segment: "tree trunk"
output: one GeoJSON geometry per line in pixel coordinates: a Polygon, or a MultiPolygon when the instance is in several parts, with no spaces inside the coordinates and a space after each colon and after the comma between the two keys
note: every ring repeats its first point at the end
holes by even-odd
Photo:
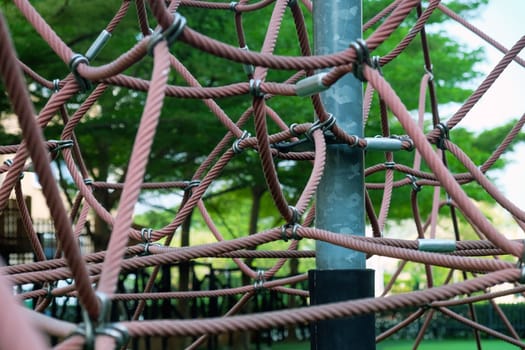
{"type": "MultiPolygon", "coordinates": [[[[106,250],[110,239],[110,234],[112,229],[110,225],[97,215],[95,218],[95,229],[92,233],[92,238],[95,250],[96,251],[101,251],[106,250]]],[[[115,190],[111,192],[107,189],[95,189],[93,193],[95,197],[99,202],[107,211],[111,211],[119,199],[122,192],[121,190],[115,190]]]]}
{"type": "MultiPolygon", "coordinates": [[[[299,259],[295,258],[293,258],[289,260],[290,275],[293,276],[297,275],[299,270],[299,259]]],[[[297,307],[296,299],[299,297],[290,294],[289,298],[289,302],[286,308],[293,309],[297,307]]],[[[295,325],[291,325],[288,329],[288,334],[289,339],[293,340],[297,340],[297,336],[295,330],[296,326],[295,325]]],[[[296,288],[296,284],[293,284],[289,286],[292,288],[296,288]]]]}
{"type": "MultiPolygon", "coordinates": [[[[252,204],[250,212],[250,218],[248,230],[249,236],[258,232],[258,222],[260,211],[262,197],[266,191],[266,187],[257,185],[252,187],[252,204]]],[[[251,332],[244,332],[240,334],[240,342],[234,345],[234,350],[248,350],[250,345],[251,332]]],[[[242,281],[243,285],[248,285],[252,282],[250,277],[243,274],[242,277],[242,281]]],[[[248,313],[252,312],[253,307],[253,303],[248,303],[245,308],[248,313]]],[[[245,260],[247,265],[251,267],[253,262],[253,258],[249,258],[245,260]]]]}
{"type": "Polygon", "coordinates": [[[250,213],[249,232],[250,235],[257,233],[258,229],[258,222],[261,204],[262,197],[266,191],[266,188],[263,186],[254,186],[252,189],[252,205],[250,213]]]}
{"type": "MultiPolygon", "coordinates": [[[[178,291],[188,291],[190,288],[190,261],[183,261],[179,263],[179,276],[178,291]]],[[[190,235],[191,221],[193,212],[191,212],[184,221],[181,226],[181,234],[180,241],[181,247],[190,246],[190,235]]],[[[177,302],[179,311],[183,319],[189,319],[190,317],[189,299],[180,298],[177,302]]],[[[183,342],[182,346],[185,347],[190,344],[191,338],[187,337],[180,340],[183,342]]]]}
{"type": "Polygon", "coordinates": [[[95,218],[95,227],[91,238],[93,242],[95,251],[102,251],[106,250],[109,240],[111,230],[109,225],[102,219],[97,215],[95,218]]]}
{"type": "MultiPolygon", "coordinates": [[[[261,203],[262,197],[267,189],[263,186],[253,186],[252,189],[252,204],[250,212],[250,218],[248,230],[249,235],[253,235],[253,234],[257,233],[258,227],[258,222],[261,203]]],[[[250,277],[244,275],[242,280],[244,285],[250,284],[250,277]]],[[[245,261],[249,267],[253,262],[253,258],[247,258],[245,261]]]]}
{"type": "MultiPolygon", "coordinates": [[[[108,245],[111,231],[110,225],[105,222],[102,218],[97,215],[95,218],[95,228],[93,232],[92,238],[95,250],[96,251],[101,251],[106,250],[108,245]]],[[[95,189],[93,193],[95,197],[104,208],[109,211],[111,210],[115,202],[112,197],[112,196],[107,189],[95,189]]]]}

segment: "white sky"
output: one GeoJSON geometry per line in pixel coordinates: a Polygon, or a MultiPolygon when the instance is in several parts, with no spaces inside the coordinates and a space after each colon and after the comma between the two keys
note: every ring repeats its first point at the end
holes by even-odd
{"type": "MultiPolygon", "coordinates": [[[[513,62],[506,69],[478,103],[465,118],[460,125],[476,131],[482,130],[503,124],[510,119],[518,119],[525,111],[525,68],[513,62]]],[[[525,0],[490,0],[489,4],[483,9],[481,14],[470,22],[509,49],[525,34],[525,0]]],[[[525,145],[520,145],[511,153],[504,157],[512,161],[503,171],[497,173],[497,183],[502,191],[516,204],[522,208],[525,208],[525,186],[522,179],[525,175],[525,145]]],[[[450,35],[474,47],[484,47],[488,61],[478,67],[488,74],[491,70],[504,55],[466,29],[459,24],[448,27],[450,35]]],[[[459,106],[455,106],[452,110],[445,112],[443,118],[447,112],[453,113],[459,106]]],[[[525,58],[525,54],[523,50],[520,57],[525,58]]]]}

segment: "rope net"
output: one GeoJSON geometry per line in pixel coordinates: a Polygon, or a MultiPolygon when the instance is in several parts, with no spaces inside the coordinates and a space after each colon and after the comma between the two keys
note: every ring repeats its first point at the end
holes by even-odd
{"type": "MultiPolygon", "coordinates": [[[[479,331],[524,348],[517,331],[500,309],[499,316],[505,321],[509,332],[503,333],[451,311],[450,306],[489,300],[496,309],[495,297],[523,293],[522,244],[497,229],[464,190],[466,186],[475,186],[511,215],[517,227],[524,229],[525,213],[505,197],[486,175],[520,132],[525,114],[501,140],[491,156],[478,165],[454,140],[454,130],[510,64],[525,65],[518,55],[525,44],[525,36],[507,49],[438,1],[429,1],[425,8],[416,0],[397,0],[365,23],[366,41],[358,41],[341,52],[320,56],[312,55],[308,36],[312,7],[310,0],[242,1],[237,3],[184,0],[167,2],[152,0],[123,1],[96,42],[85,55],[75,53],[27,0],[14,0],[17,9],[71,72],[59,80],[42,76],[16,57],[5,19],[1,18],[0,47],[0,71],[9,100],[22,132],[21,144],[1,144],[0,152],[10,158],[1,167],[0,208],[6,209],[11,195],[15,197],[36,262],[2,267],[1,292],[5,311],[0,318],[0,343],[2,348],[46,349],[40,331],[60,338],[55,348],[113,348],[127,344],[126,336],[192,337],[190,348],[196,348],[213,335],[238,331],[255,331],[412,307],[415,311],[405,321],[376,336],[379,342],[419,319],[426,320],[414,342],[419,345],[434,313],[441,313],[471,327],[479,342],[479,331]],[[347,134],[324,106],[318,93],[352,72],[366,83],[363,118],[366,123],[381,121],[383,141],[396,148],[379,151],[374,164],[366,162],[366,211],[370,235],[354,232],[337,233],[315,228],[314,196],[325,169],[325,155],[328,141],[371,152],[377,139],[347,134]],[[249,303],[263,290],[308,298],[308,290],[300,287],[307,278],[305,272],[282,278],[290,259],[312,259],[314,241],[326,242],[368,254],[399,259],[400,264],[380,297],[265,312],[247,312],[249,303]],[[452,18],[502,52],[502,58],[452,117],[441,121],[430,52],[425,40],[425,28],[433,12],[452,18]],[[100,101],[118,88],[146,96],[130,150],[126,175],[121,182],[90,181],[79,133],[83,122],[100,101]],[[171,100],[205,105],[223,134],[217,145],[199,144],[199,137],[194,137],[193,147],[209,150],[184,177],[151,182],[148,163],[163,162],[152,153],[157,133],[166,123],[161,114],[177,120],[179,111],[166,109],[171,100]],[[236,229],[236,238],[222,230],[208,195],[236,178],[234,163],[242,162],[265,180],[262,191],[270,194],[274,215],[281,218],[265,231],[236,229]],[[203,259],[232,261],[250,283],[241,287],[196,291],[177,291],[153,289],[160,267],[203,259]],[[236,301],[218,318],[141,320],[147,300],[203,299],[233,295],[236,301]],[[25,201],[20,175],[32,169],[37,174],[54,226],[59,247],[55,258],[47,260],[25,201]],[[406,48],[416,46],[422,53],[421,85],[406,93],[419,97],[418,118],[414,119],[382,73],[388,71],[389,62],[403,59],[406,48]],[[143,193],[161,190],[182,197],[169,223],[162,227],[139,228],[133,223],[135,207],[143,193]],[[230,13],[235,30],[235,41],[224,42],[192,29],[192,22],[181,15],[190,10],[212,17],[216,13],[230,13]],[[109,62],[98,64],[95,56],[112,33],[114,41],[129,15],[136,19],[136,30],[142,34],[134,45],[109,62]],[[111,227],[104,249],[82,255],[77,240],[93,215],[111,227]],[[413,212],[411,231],[402,239],[388,238],[387,222],[393,195],[413,212]],[[63,296],[76,297],[84,315],[78,324],[42,315],[54,299],[63,296]],[[222,81],[204,82],[198,71],[190,71],[182,58],[191,61],[191,52],[201,52],[223,64],[222,81]],[[247,50],[244,17],[262,12],[272,14],[259,52],[247,50]],[[391,291],[408,261],[425,266],[425,289],[397,294],[391,291]],[[206,243],[175,247],[170,245],[195,213],[205,222],[206,243]],[[123,293],[118,287],[120,274],[150,267],[150,281],[134,293],[123,293]],[[60,171],[67,172],[76,190],[75,199],[67,205],[50,166],[58,156],[63,160],[60,171]],[[369,60],[365,55],[380,48],[409,18],[413,26],[388,54],[369,60]],[[278,55],[280,30],[284,26],[296,30],[298,55],[278,55]],[[305,176],[295,182],[303,186],[294,194],[287,193],[285,167],[277,164],[303,167],[305,176]],[[109,323],[109,301],[135,301],[132,312],[109,323]],[[282,114],[276,101],[296,98],[303,94],[300,114],[282,114]],[[116,210],[110,210],[94,194],[97,189],[111,190],[120,194],[116,210]],[[50,91],[42,108],[36,112],[28,85],[35,84],[50,91]],[[443,216],[453,223],[452,239],[445,242],[436,232],[436,225],[443,216]],[[462,240],[457,217],[462,216],[479,238],[462,240]],[[228,69],[246,69],[244,81],[228,81],[228,69]],[[448,268],[448,278],[437,283],[431,266],[448,268]],[[32,283],[35,289],[14,295],[8,286],[32,283]],[[239,100],[235,111],[221,109],[221,100],[231,98],[239,100]],[[433,199],[424,203],[418,199],[422,188],[434,191],[433,199]],[[59,125],[60,140],[45,139],[46,131],[59,125]],[[37,298],[34,311],[19,306],[19,301],[37,298]],[[462,172],[454,172],[447,166],[451,159],[462,165],[462,172]],[[263,271],[252,267],[254,258],[267,261],[263,271]],[[148,68],[149,81],[131,74],[148,68]],[[512,285],[496,292],[490,289],[505,282],[512,285]],[[463,271],[462,280],[453,279],[453,270],[463,271]],[[55,282],[69,279],[73,284],[57,287],[55,282]],[[172,54],[182,44],[185,55],[172,54]],[[310,77],[307,85],[314,90],[305,92],[304,79],[310,77]],[[402,129],[403,136],[394,136],[393,128],[402,129]],[[380,203],[371,201],[380,192],[380,203]],[[425,124],[428,113],[432,120],[425,124]]],[[[176,137],[195,132],[182,124],[176,137]]]]}

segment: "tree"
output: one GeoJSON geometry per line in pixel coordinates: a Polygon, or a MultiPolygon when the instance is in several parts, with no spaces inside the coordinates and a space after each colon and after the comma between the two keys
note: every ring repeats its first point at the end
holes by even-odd
{"type": "MultiPolygon", "coordinates": [[[[161,126],[157,132],[147,173],[146,181],[160,181],[170,179],[190,179],[197,166],[227,131],[200,101],[167,98],[161,117],[161,126]]],[[[98,112],[84,119],[75,131],[91,176],[95,181],[122,181],[129,170],[127,166],[131,147],[143,106],[145,94],[117,87],[110,87],[98,102],[98,112]]],[[[442,29],[446,22],[445,16],[436,10],[431,18],[432,28],[439,28],[427,34],[440,103],[464,101],[471,91],[465,84],[480,75],[473,67],[484,57],[481,50],[472,51],[453,41],[442,29]]],[[[84,52],[116,11],[118,5],[107,1],[97,0],[86,2],[63,2],[59,8],[51,0],[43,0],[35,3],[37,9],[63,40],[77,52],[84,52]]],[[[250,197],[251,213],[249,226],[242,229],[250,233],[258,231],[259,213],[265,202],[266,185],[260,171],[258,156],[249,151],[237,156],[224,171],[225,181],[216,189],[225,195],[250,197]]],[[[4,1],[4,7],[20,60],[48,79],[65,76],[68,72],[66,65],[59,61],[49,47],[35,32],[10,1],[4,1]]],[[[190,49],[185,44],[175,43],[171,51],[192,72],[204,86],[214,86],[247,80],[241,64],[233,63],[190,49]]],[[[422,59],[418,36],[402,56],[383,68],[384,73],[409,109],[414,109],[418,103],[412,87],[418,86],[422,75],[422,59]]],[[[187,18],[189,27],[232,45],[237,45],[232,13],[227,11],[211,11],[197,8],[181,7],[180,11],[187,18]]],[[[93,64],[109,62],[134,44],[139,36],[136,16],[131,9],[93,64]]],[[[295,97],[285,98],[276,97],[267,103],[285,117],[286,122],[305,122],[313,119],[308,99],[295,97]]],[[[306,180],[308,163],[287,161],[284,166],[277,166],[287,197],[292,200],[306,180]]],[[[260,50],[271,11],[269,7],[261,11],[244,14],[247,44],[255,51],[260,50]]],[[[291,15],[286,13],[287,19],[283,24],[275,52],[280,54],[300,55],[291,15]]],[[[454,130],[452,137],[461,140],[461,146],[472,147],[472,151],[480,162],[488,157],[494,144],[476,142],[479,135],[459,128],[454,130]]],[[[418,18],[414,12],[393,35],[372,54],[381,56],[390,51],[406,34],[418,18]]],[[[235,120],[249,105],[250,99],[242,96],[222,99],[217,103],[235,120]]],[[[486,1],[452,1],[446,5],[464,15],[473,15],[486,1]]],[[[96,196],[109,211],[117,205],[120,192],[105,190],[97,190],[96,196]]],[[[125,73],[148,80],[151,69],[151,59],[145,59],[142,63],[132,67],[125,73]]],[[[365,2],[364,13],[365,22],[390,2],[383,0],[370,0],[365,2]]],[[[380,134],[377,100],[366,128],[367,137],[380,134]]],[[[38,109],[50,93],[33,82],[29,82],[38,109]]],[[[58,138],[63,124],[57,117],[46,131],[47,138],[58,138]]],[[[410,215],[405,206],[392,205],[391,217],[400,218],[410,215]]],[[[292,72],[270,70],[269,78],[283,82],[292,72]]],[[[367,165],[383,162],[383,155],[368,153],[367,165]]],[[[399,153],[395,155],[396,162],[410,164],[412,154],[399,153]]],[[[100,220],[95,233],[100,237],[106,237],[109,230],[100,220]]],[[[172,72],[169,83],[184,85],[183,79],[172,72]]],[[[505,128],[487,131],[485,137],[499,137],[505,128]]],[[[85,98],[85,94],[80,94],[71,101],[72,108],[85,98]]],[[[380,202],[380,191],[371,191],[372,199],[375,204],[380,202]]],[[[424,188],[422,202],[427,201],[431,194],[424,188]]],[[[382,174],[370,177],[370,181],[382,181],[382,174]]],[[[454,172],[462,167],[452,161],[450,165],[454,172]]],[[[253,134],[252,122],[244,127],[253,134]]],[[[5,96],[0,96],[0,106],[5,106],[5,96]]],[[[377,24],[364,34],[365,39],[377,26],[377,24]]],[[[305,11],[307,23],[311,23],[311,15],[305,11]]],[[[100,248],[105,246],[105,238],[97,243],[100,248]]],[[[496,166],[501,168],[504,164],[503,159],[496,166]]],[[[394,201],[404,200],[399,195],[394,201]]],[[[277,126],[269,125],[274,132],[277,126]]]]}

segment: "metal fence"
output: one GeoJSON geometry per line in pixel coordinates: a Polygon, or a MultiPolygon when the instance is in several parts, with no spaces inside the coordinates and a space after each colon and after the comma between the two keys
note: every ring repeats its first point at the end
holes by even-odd
{"type": "MultiPolygon", "coordinates": [[[[204,298],[148,300],[140,317],[141,320],[167,319],[193,319],[223,316],[238,300],[242,295],[228,295],[223,296],[204,298]]],[[[309,338],[309,328],[307,324],[301,326],[288,328],[283,326],[252,333],[231,333],[220,336],[210,336],[202,348],[211,350],[225,347],[234,348],[241,342],[247,342],[253,347],[260,349],[264,346],[290,338],[304,340],[309,338]]],[[[242,273],[239,269],[215,268],[212,264],[196,262],[190,262],[187,267],[189,267],[189,284],[182,288],[191,291],[215,290],[239,287],[242,283],[242,273]]],[[[261,289],[244,308],[244,312],[255,312],[287,309],[290,305],[301,306],[307,306],[308,300],[304,297],[285,295],[268,290],[261,289]]],[[[170,349],[186,347],[193,339],[189,338],[176,338],[147,336],[139,339],[133,339],[129,347],[134,350],[145,349],[170,349]]],[[[117,293],[138,293],[142,292],[150,276],[151,269],[142,269],[131,271],[126,271],[120,276],[117,293]]],[[[80,310],[76,298],[72,297],[55,298],[47,311],[54,317],[75,322],[81,322],[80,310]]],[[[163,265],[151,291],[176,291],[181,289],[178,284],[179,270],[182,265],[163,265]]],[[[112,303],[112,316],[114,321],[125,319],[131,319],[138,304],[138,300],[120,300],[112,303]]]]}

